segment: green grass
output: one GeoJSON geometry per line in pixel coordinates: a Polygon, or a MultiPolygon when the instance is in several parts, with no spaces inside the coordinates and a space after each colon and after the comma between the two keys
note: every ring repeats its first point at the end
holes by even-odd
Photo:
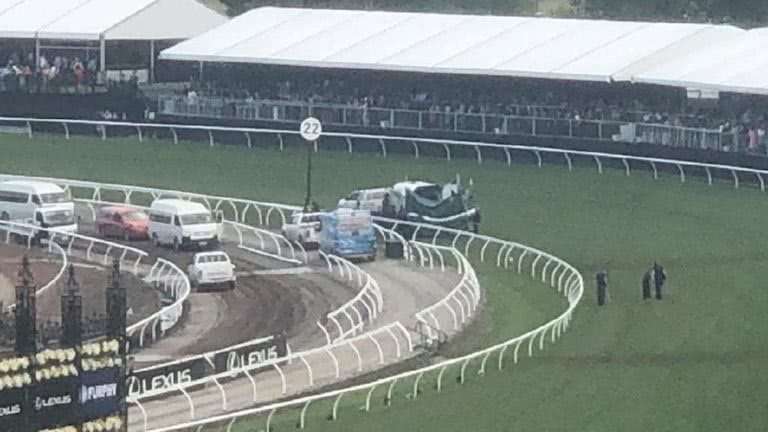
{"type": "MultiPolygon", "coordinates": [[[[315,191],[320,203],[329,204],[354,187],[387,184],[406,176],[448,181],[458,172],[475,180],[477,203],[483,208],[483,232],[548,250],[570,262],[583,272],[591,289],[594,271],[607,268],[613,303],[601,309],[594,306],[590,288],[569,332],[555,345],[513,367],[509,362],[503,372],[491,370],[486,377],[473,376],[458,390],[453,371],[446,376],[450,388],[435,395],[427,381],[417,402],[397,398],[392,408],[384,409],[378,396],[373,413],[359,414],[360,397],[350,397],[336,424],[323,420],[330,407],[321,403],[310,409],[309,430],[422,431],[724,431],[765,431],[768,427],[768,246],[764,234],[768,202],[764,193],[746,187],[736,191],[726,185],[708,186],[694,179],[682,185],[676,177],[655,179],[641,172],[628,178],[620,171],[608,170],[601,176],[592,168],[537,167],[423,159],[416,161],[407,158],[320,152],[315,159],[315,191]],[[670,277],[665,301],[643,304],[639,299],[641,274],[655,259],[664,264],[670,277]]],[[[50,138],[32,141],[15,137],[0,137],[0,172],[43,175],[163,187],[291,203],[302,202],[304,153],[205,147],[201,145],[138,144],[134,141],[63,140],[50,138]]],[[[540,285],[484,265],[477,268],[489,298],[488,310],[461,349],[483,346],[541,324],[564,307],[561,299],[540,285]]],[[[296,418],[278,417],[279,430],[292,428],[296,418]]],[[[400,397],[409,390],[397,388],[400,397]]]]}

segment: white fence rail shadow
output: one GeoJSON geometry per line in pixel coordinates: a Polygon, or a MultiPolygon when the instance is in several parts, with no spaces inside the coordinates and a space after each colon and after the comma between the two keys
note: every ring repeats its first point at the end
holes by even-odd
{"type": "MultiPolygon", "coordinates": [[[[683,183],[692,171],[706,177],[709,184],[719,175],[729,176],[737,189],[742,183],[753,183],[765,191],[765,177],[768,171],[721,164],[712,164],[670,159],[644,157],[628,155],[519,145],[508,145],[477,141],[437,139],[380,135],[325,132],[322,141],[335,140],[344,143],[343,147],[350,153],[355,152],[355,143],[374,143],[382,156],[386,156],[395,147],[399,149],[408,148],[415,159],[421,157],[425,149],[439,149],[447,160],[453,159],[457,154],[469,151],[478,163],[482,163],[485,159],[494,158],[511,165],[515,159],[512,155],[528,154],[539,167],[543,165],[545,156],[559,158],[572,170],[576,161],[593,160],[598,172],[603,173],[603,163],[612,162],[622,167],[627,175],[636,170],[652,171],[654,178],[658,178],[662,168],[674,170],[683,183]]],[[[156,123],[131,123],[107,121],[20,118],[0,117],[0,124],[15,125],[25,125],[31,139],[34,135],[34,128],[58,126],[68,140],[71,136],[70,131],[74,126],[92,128],[104,141],[110,136],[107,132],[108,127],[120,132],[121,136],[128,132],[136,136],[140,142],[145,140],[147,131],[167,132],[175,143],[179,143],[179,132],[204,133],[210,146],[216,146],[216,134],[242,137],[242,144],[253,147],[253,136],[265,136],[278,143],[280,151],[285,149],[287,138],[295,138],[299,144],[298,130],[244,128],[156,123]]],[[[296,210],[294,206],[275,205],[266,208],[256,201],[235,200],[209,196],[207,204],[211,209],[219,209],[224,199],[235,212],[233,220],[243,222],[250,211],[256,211],[259,225],[268,225],[275,222],[273,214],[277,212],[281,225],[286,219],[285,210],[296,210]],[[245,207],[238,210],[237,204],[245,207]]],[[[184,193],[188,197],[204,199],[202,194],[184,193]]],[[[315,141],[315,152],[321,148],[320,141],[315,141]]],[[[199,139],[199,136],[190,136],[189,139],[199,139]]],[[[165,191],[172,194],[176,191],[165,191]]]]}

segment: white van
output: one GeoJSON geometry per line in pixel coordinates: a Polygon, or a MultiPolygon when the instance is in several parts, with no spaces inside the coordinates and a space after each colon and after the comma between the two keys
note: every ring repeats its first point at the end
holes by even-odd
{"type": "Polygon", "coordinates": [[[221,218],[214,219],[212,213],[202,204],[195,202],[178,199],[157,199],[150,206],[148,232],[151,239],[156,245],[172,245],[176,250],[186,246],[214,247],[218,245],[220,232],[219,225],[221,218]]]}
{"type": "Polygon", "coordinates": [[[52,229],[67,233],[77,233],[77,224],[74,209],[74,203],[69,193],[55,184],[37,181],[13,180],[0,182],[0,220],[15,221],[52,229]]]}

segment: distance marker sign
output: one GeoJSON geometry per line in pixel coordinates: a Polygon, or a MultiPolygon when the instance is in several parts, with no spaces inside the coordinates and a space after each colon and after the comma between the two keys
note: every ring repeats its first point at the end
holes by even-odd
{"type": "Polygon", "coordinates": [[[300,133],[303,138],[308,141],[314,141],[318,139],[322,134],[322,125],[320,121],[316,118],[312,117],[308,117],[301,123],[300,128],[300,133]]]}

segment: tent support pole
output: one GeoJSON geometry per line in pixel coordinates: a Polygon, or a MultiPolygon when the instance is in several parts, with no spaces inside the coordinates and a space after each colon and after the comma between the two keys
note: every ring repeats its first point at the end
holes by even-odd
{"type": "Polygon", "coordinates": [[[36,37],[35,40],[35,64],[33,68],[33,70],[40,72],[40,58],[41,52],[40,41],[38,37],[36,37]]]}
{"type": "Polygon", "coordinates": [[[100,43],[99,48],[99,72],[102,77],[102,83],[106,85],[106,41],[103,35],[101,35],[99,43],[100,43]]]}
{"type": "Polygon", "coordinates": [[[155,42],[154,40],[150,40],[150,73],[149,80],[152,85],[155,81],[155,42]]]}

